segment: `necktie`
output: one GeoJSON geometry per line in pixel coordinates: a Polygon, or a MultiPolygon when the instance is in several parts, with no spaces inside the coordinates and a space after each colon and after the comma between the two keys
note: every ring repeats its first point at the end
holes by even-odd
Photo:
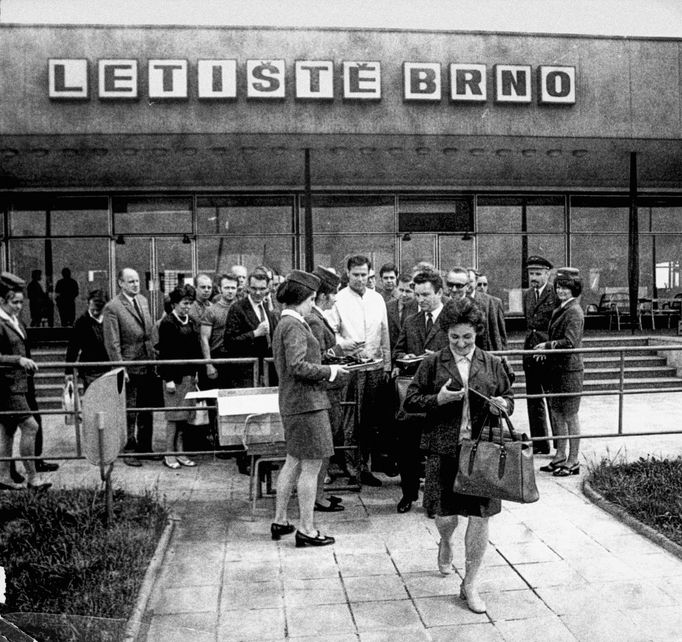
{"type": "Polygon", "coordinates": [[[539,292],[538,288],[534,288],[534,302],[536,306],[539,300],[539,292]]]}
{"type": "Polygon", "coordinates": [[[143,327],[145,326],[144,317],[142,313],[141,308],[136,297],[133,297],[132,302],[133,300],[133,306],[135,310],[141,321],[143,327]]]}
{"type": "Polygon", "coordinates": [[[432,329],[433,325],[433,320],[431,312],[427,312],[426,315],[426,336],[428,337],[432,329]]]}

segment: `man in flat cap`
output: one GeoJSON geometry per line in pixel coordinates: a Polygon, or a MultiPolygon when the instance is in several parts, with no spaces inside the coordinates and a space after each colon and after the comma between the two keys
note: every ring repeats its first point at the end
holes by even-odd
{"type": "MultiPolygon", "coordinates": [[[[531,350],[538,344],[548,340],[548,327],[552,313],[558,302],[553,287],[548,283],[550,271],[553,266],[548,260],[540,256],[535,255],[528,257],[526,264],[529,286],[523,293],[523,305],[527,331],[524,344],[524,350],[531,350]]],[[[543,437],[548,435],[546,404],[545,399],[527,399],[527,406],[531,437],[543,437]]],[[[528,355],[523,358],[526,386],[526,393],[530,395],[543,394],[545,391],[543,381],[545,376],[543,363],[528,355]]],[[[534,443],[534,453],[549,454],[550,446],[548,441],[534,443]]]]}

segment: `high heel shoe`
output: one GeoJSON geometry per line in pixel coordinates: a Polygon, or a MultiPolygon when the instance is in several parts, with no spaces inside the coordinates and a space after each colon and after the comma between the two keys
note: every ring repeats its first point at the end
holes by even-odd
{"type": "Polygon", "coordinates": [[[580,465],[581,464],[577,463],[570,466],[563,465],[558,467],[553,473],[553,476],[560,477],[566,477],[574,475],[579,475],[580,471],[580,465]]]}
{"type": "Polygon", "coordinates": [[[295,526],[287,522],[286,524],[272,523],[271,526],[271,538],[276,541],[280,540],[282,535],[290,534],[295,531],[295,526]]]}
{"type": "Polygon", "coordinates": [[[196,467],[197,463],[193,460],[192,460],[185,456],[178,456],[177,458],[177,462],[181,465],[187,467],[196,467]]]}
{"type": "Polygon", "coordinates": [[[438,552],[438,568],[440,573],[445,576],[452,573],[453,552],[450,543],[443,539],[441,539],[439,543],[438,552]]]}
{"type": "Polygon", "coordinates": [[[463,583],[460,587],[460,598],[466,601],[468,607],[472,612],[479,613],[486,613],[487,608],[485,603],[476,590],[469,589],[469,592],[465,588],[463,583]]]}
{"type": "Polygon", "coordinates": [[[553,460],[546,465],[539,468],[540,471],[544,472],[553,473],[564,465],[567,459],[565,458],[555,462],[553,460]]]}
{"type": "Polygon", "coordinates": [[[179,469],[180,465],[175,457],[169,456],[165,456],[163,459],[163,465],[168,468],[173,469],[179,469]]]}
{"type": "Polygon", "coordinates": [[[297,530],[295,536],[295,544],[297,548],[304,547],[307,545],[314,546],[324,546],[334,544],[336,540],[332,537],[322,535],[318,529],[315,536],[309,536],[304,534],[297,530]]]}

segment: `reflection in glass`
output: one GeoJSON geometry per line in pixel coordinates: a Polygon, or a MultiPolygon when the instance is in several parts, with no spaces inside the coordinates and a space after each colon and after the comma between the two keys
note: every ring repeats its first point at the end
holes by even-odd
{"type": "Polygon", "coordinates": [[[359,236],[353,235],[330,236],[316,235],[314,239],[314,252],[315,264],[331,267],[342,273],[346,270],[345,260],[349,255],[360,254],[368,256],[377,274],[380,267],[385,263],[394,261],[394,236],[390,235],[359,236]]]}
{"type": "Polygon", "coordinates": [[[192,199],[188,197],[178,198],[129,198],[117,197],[112,200],[114,219],[114,234],[143,234],[192,233],[192,199]]]}
{"type": "Polygon", "coordinates": [[[265,237],[224,237],[198,238],[196,243],[198,256],[198,266],[200,272],[212,275],[229,273],[233,265],[244,265],[250,273],[257,265],[266,265],[282,275],[287,273],[294,267],[294,257],[293,253],[294,243],[293,236],[265,237]]]}
{"type": "Polygon", "coordinates": [[[293,232],[293,196],[276,196],[248,197],[236,196],[234,197],[201,197],[197,199],[197,233],[222,235],[231,234],[289,234],[293,232]]]}
{"type": "Polygon", "coordinates": [[[393,233],[395,225],[395,200],[393,196],[362,196],[332,195],[330,196],[314,196],[312,205],[313,211],[313,226],[314,234],[331,234],[364,233],[368,234],[383,233],[393,233]]]}
{"type": "Polygon", "coordinates": [[[421,262],[427,262],[435,265],[435,247],[436,235],[432,234],[425,234],[411,233],[400,236],[400,269],[402,273],[409,273],[415,265],[421,262]]]}

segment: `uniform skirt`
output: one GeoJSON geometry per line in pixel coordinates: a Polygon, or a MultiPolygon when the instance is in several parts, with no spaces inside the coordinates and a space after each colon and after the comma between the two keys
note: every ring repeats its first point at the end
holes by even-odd
{"type": "Polygon", "coordinates": [[[423,506],[428,513],[440,516],[460,515],[465,516],[489,517],[501,512],[501,501],[497,499],[480,497],[455,493],[452,489],[458,466],[458,457],[453,457],[441,455],[428,455],[426,461],[426,469],[423,502],[423,506]]]}
{"type": "Polygon", "coordinates": [[[176,383],[176,389],[174,393],[170,393],[166,390],[165,381],[163,385],[164,406],[168,407],[179,406],[187,406],[187,410],[174,410],[165,412],[166,421],[188,421],[194,411],[195,401],[190,399],[184,399],[187,393],[195,390],[194,377],[188,375],[183,377],[180,383],[176,383]]]}
{"type": "MultiPolygon", "coordinates": [[[[583,388],[583,370],[573,370],[571,371],[556,371],[552,372],[548,388],[550,392],[559,393],[582,392],[583,388]]],[[[579,411],[581,396],[568,396],[566,397],[556,397],[547,399],[551,410],[564,416],[576,415],[579,411]]]]}
{"type": "Polygon", "coordinates": [[[287,454],[298,459],[321,459],[332,456],[334,452],[333,442],[328,410],[325,409],[298,414],[281,416],[284,431],[287,454]]]}
{"type": "Polygon", "coordinates": [[[13,433],[21,423],[32,416],[33,412],[29,406],[26,394],[22,393],[16,394],[9,394],[3,403],[0,402],[0,410],[5,411],[13,411],[17,414],[7,415],[0,415],[0,426],[4,426],[7,433],[13,433]]]}

